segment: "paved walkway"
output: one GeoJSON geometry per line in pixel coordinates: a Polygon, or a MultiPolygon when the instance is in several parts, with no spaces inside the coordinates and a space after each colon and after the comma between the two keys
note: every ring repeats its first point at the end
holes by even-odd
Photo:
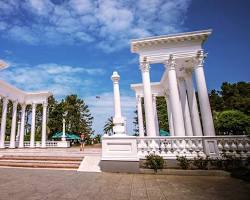
{"type": "Polygon", "coordinates": [[[20,148],[12,149],[0,149],[0,156],[6,155],[25,156],[62,156],[75,157],[92,156],[101,155],[101,149],[100,147],[98,148],[90,146],[88,146],[84,148],[84,151],[80,151],[80,148],[78,147],[64,148],[44,148],[46,149],[40,148],[28,148],[18,149],[20,148]]]}
{"type": "Polygon", "coordinates": [[[228,177],[211,177],[156,175],[130,174],[90,173],[70,171],[65,171],[38,169],[6,169],[0,168],[0,200],[54,200],[58,199],[63,200],[110,200],[115,199],[124,200],[128,199],[133,200],[156,200],[160,199],[179,200],[224,200],[238,200],[249,199],[250,191],[250,184],[237,179],[233,179],[228,177]]]}

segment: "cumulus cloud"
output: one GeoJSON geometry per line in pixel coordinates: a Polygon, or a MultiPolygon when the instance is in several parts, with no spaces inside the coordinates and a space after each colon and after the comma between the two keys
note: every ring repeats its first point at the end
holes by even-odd
{"type": "Polygon", "coordinates": [[[41,44],[55,45],[60,44],[78,44],[93,43],[95,47],[100,48],[107,52],[111,52],[128,46],[130,39],[135,38],[176,32],[181,30],[184,19],[191,0],[139,0],[135,1],[131,0],[68,0],[63,1],[47,0],[26,0],[22,1],[16,0],[2,0],[0,3],[0,30],[2,37],[34,45],[41,44]]]}
{"type": "Polygon", "coordinates": [[[14,63],[9,63],[10,67],[8,69],[1,71],[0,78],[5,80],[10,83],[26,91],[47,90],[53,92],[54,96],[60,97],[74,93],[81,94],[86,93],[89,89],[92,84],[96,83],[95,79],[99,76],[105,74],[105,72],[103,69],[95,68],[90,68],[73,66],[54,64],[55,63],[41,64],[35,66],[25,65],[14,63]],[[86,77],[83,79],[78,77],[86,77]]]}

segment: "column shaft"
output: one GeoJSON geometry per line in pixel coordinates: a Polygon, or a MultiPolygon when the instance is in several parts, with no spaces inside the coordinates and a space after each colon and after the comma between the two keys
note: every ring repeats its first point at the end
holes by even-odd
{"type": "Polygon", "coordinates": [[[185,131],[182,110],[179,94],[177,82],[175,67],[175,62],[171,57],[170,60],[168,62],[168,77],[169,95],[171,103],[171,108],[173,116],[173,120],[174,130],[175,136],[185,136],[185,131]]]}
{"type": "Polygon", "coordinates": [[[3,98],[2,116],[1,123],[0,144],[0,148],[5,148],[5,140],[6,124],[7,111],[8,105],[8,100],[7,98],[3,98]]]}
{"type": "Polygon", "coordinates": [[[144,99],[145,117],[146,119],[146,132],[147,136],[151,136],[152,137],[156,136],[156,132],[154,116],[152,100],[152,94],[150,80],[149,68],[149,64],[146,62],[142,62],[141,65],[142,81],[143,83],[144,99]]]}
{"type": "Polygon", "coordinates": [[[154,94],[153,96],[153,105],[154,115],[156,130],[156,135],[159,136],[160,135],[159,130],[159,124],[157,110],[157,98],[154,94]]]}
{"type": "Polygon", "coordinates": [[[46,101],[43,105],[43,111],[42,126],[42,132],[41,143],[41,147],[46,148],[46,129],[47,125],[46,127],[47,119],[47,103],[46,101]]]}
{"type": "Polygon", "coordinates": [[[16,101],[14,102],[13,103],[12,119],[11,131],[10,140],[10,148],[15,148],[15,144],[16,132],[16,124],[17,112],[17,108],[18,102],[16,101]]]}
{"type": "Polygon", "coordinates": [[[171,108],[171,104],[170,99],[168,96],[165,97],[167,105],[168,119],[169,128],[170,136],[175,136],[174,132],[173,119],[171,108]]]}
{"type": "Polygon", "coordinates": [[[187,88],[187,90],[190,112],[191,117],[192,125],[194,136],[202,136],[202,129],[200,119],[197,102],[196,96],[193,84],[192,75],[193,74],[187,74],[189,75],[185,76],[185,80],[187,88]]]}
{"type": "Polygon", "coordinates": [[[186,88],[185,83],[183,78],[179,78],[178,84],[179,84],[180,97],[181,101],[183,114],[184,120],[185,130],[186,136],[193,136],[192,124],[191,121],[189,108],[186,92],[186,88]]]}
{"type": "Polygon", "coordinates": [[[19,148],[23,148],[24,146],[24,137],[25,123],[25,119],[26,105],[24,104],[22,105],[21,116],[21,126],[20,131],[19,144],[19,148]]]}
{"type": "Polygon", "coordinates": [[[197,86],[198,94],[199,98],[200,108],[202,120],[203,129],[205,137],[206,136],[215,136],[214,124],[213,121],[210,105],[207,89],[204,72],[203,65],[203,60],[204,58],[202,54],[200,55],[199,56],[199,62],[198,66],[194,69],[197,86]]]}
{"type": "Polygon", "coordinates": [[[143,118],[142,108],[141,101],[141,97],[139,96],[137,96],[137,111],[138,119],[139,135],[140,137],[144,137],[144,133],[143,118]]]}
{"type": "Polygon", "coordinates": [[[31,128],[30,143],[30,147],[33,148],[35,147],[35,129],[36,113],[36,104],[33,103],[32,106],[32,115],[31,128]]]}

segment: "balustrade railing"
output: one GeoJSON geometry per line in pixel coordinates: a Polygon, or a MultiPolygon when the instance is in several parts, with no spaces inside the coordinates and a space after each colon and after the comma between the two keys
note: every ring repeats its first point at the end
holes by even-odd
{"type": "Polygon", "coordinates": [[[208,136],[200,137],[195,136],[191,137],[137,137],[137,149],[139,158],[145,158],[146,155],[153,153],[164,157],[165,158],[176,158],[176,156],[186,156],[187,158],[191,158],[199,156],[203,156],[208,155],[207,150],[209,148],[213,148],[213,156],[219,157],[223,154],[221,153],[239,155],[245,157],[250,155],[250,141],[249,137],[245,136],[218,136],[212,137],[208,136]],[[211,147],[211,140],[213,143],[213,147],[211,147]]]}
{"type": "MultiPolygon", "coordinates": [[[[60,141],[46,141],[46,147],[51,147],[49,148],[54,147],[58,147],[58,142],[60,141]]],[[[24,141],[24,148],[30,147],[30,141],[24,141]]],[[[41,147],[41,141],[36,141],[35,143],[35,147],[41,147]]],[[[8,148],[9,148],[10,144],[10,143],[9,141],[5,141],[5,147],[8,148]]],[[[19,143],[17,140],[15,146],[18,147],[19,143]]]]}

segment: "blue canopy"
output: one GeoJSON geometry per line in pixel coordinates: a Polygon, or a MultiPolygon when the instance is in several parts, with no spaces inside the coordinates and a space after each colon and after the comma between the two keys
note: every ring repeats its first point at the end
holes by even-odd
{"type": "Polygon", "coordinates": [[[170,133],[161,129],[160,130],[160,134],[159,132],[160,136],[170,136],[170,133]]]}
{"type": "MultiPolygon", "coordinates": [[[[68,132],[65,133],[66,139],[76,140],[80,140],[80,137],[77,135],[73,133],[66,133],[68,132]]],[[[61,139],[63,134],[63,132],[57,132],[53,134],[51,138],[54,139],[61,139]]]]}

